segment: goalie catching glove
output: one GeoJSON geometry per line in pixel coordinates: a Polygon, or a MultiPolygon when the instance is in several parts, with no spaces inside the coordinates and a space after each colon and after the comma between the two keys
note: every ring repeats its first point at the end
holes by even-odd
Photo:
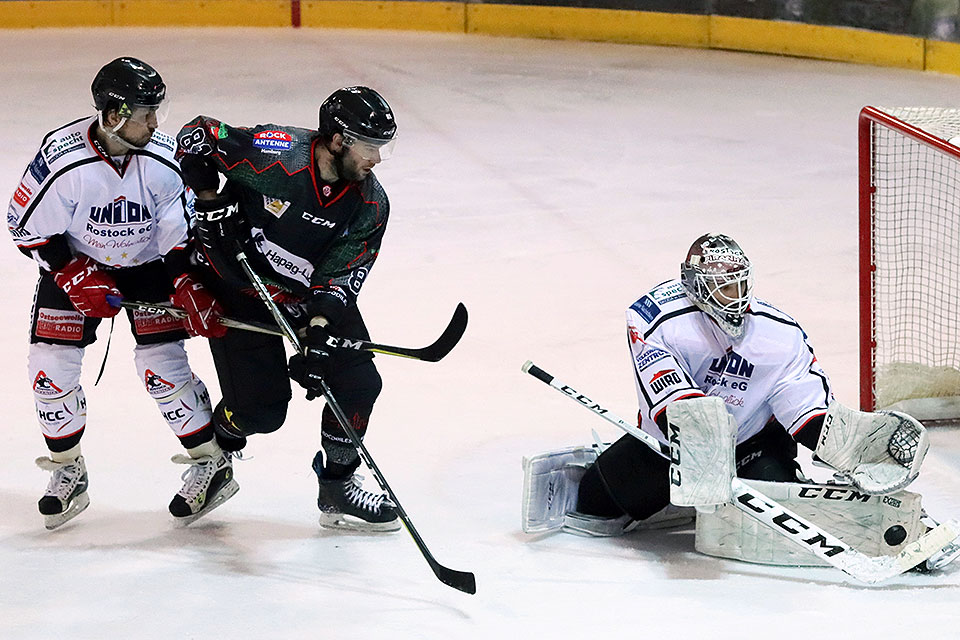
{"type": "Polygon", "coordinates": [[[865,493],[877,495],[886,494],[904,488],[916,478],[929,446],[926,430],[920,422],[908,415],[893,410],[871,413],[856,411],[833,401],[829,406],[815,452],[815,457],[833,467],[841,479],[848,481],[865,493]]]}

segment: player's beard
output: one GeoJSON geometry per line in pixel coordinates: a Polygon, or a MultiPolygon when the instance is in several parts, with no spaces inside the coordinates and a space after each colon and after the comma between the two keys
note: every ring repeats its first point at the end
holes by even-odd
{"type": "Polygon", "coordinates": [[[153,135],[153,131],[148,129],[146,132],[137,137],[122,136],[124,140],[134,147],[137,148],[144,148],[150,141],[153,135]]]}
{"type": "Polygon", "coordinates": [[[370,170],[361,168],[359,164],[346,159],[346,152],[342,152],[334,156],[334,165],[337,171],[339,178],[348,181],[361,181],[366,178],[370,170]]]}

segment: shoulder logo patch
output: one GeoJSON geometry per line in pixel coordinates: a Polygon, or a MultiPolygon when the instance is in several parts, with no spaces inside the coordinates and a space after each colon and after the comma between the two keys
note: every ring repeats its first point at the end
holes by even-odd
{"type": "Polygon", "coordinates": [[[649,323],[653,322],[655,317],[660,314],[661,310],[659,306],[648,296],[644,296],[631,306],[641,317],[649,323]]]}

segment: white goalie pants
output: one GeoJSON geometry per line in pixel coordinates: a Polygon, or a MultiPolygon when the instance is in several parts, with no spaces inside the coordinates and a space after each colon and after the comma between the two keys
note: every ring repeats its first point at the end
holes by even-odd
{"type": "MultiPolygon", "coordinates": [[[[151,345],[137,345],[134,350],[134,360],[140,380],[157,405],[164,419],[178,439],[189,436],[209,425],[212,416],[211,403],[205,385],[191,371],[182,340],[151,345]]],[[[86,399],[80,380],[84,348],[33,342],[29,348],[28,371],[41,430],[48,440],[61,440],[78,434],[86,425],[86,399]]]]}

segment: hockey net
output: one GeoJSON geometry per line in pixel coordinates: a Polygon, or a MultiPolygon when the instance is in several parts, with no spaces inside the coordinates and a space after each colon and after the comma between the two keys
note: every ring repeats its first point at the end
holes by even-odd
{"type": "Polygon", "coordinates": [[[865,108],[861,111],[859,126],[860,231],[860,307],[861,409],[869,411],[882,408],[900,409],[922,420],[960,421],[960,146],[960,109],[934,108],[865,108]]]}

